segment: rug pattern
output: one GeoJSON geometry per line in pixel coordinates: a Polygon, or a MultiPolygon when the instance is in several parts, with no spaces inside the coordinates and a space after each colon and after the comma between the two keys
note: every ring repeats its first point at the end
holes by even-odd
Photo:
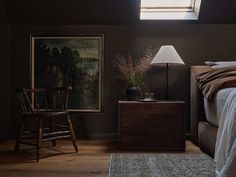
{"type": "Polygon", "coordinates": [[[205,154],[174,154],[160,153],[162,154],[154,153],[113,153],[111,157],[109,173],[109,177],[215,177],[215,164],[211,157],[205,154]]]}

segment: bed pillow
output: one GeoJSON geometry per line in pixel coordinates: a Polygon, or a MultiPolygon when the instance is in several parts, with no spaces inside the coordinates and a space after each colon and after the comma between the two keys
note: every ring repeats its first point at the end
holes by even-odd
{"type": "Polygon", "coordinates": [[[204,63],[214,69],[219,68],[227,67],[231,66],[235,66],[236,65],[236,61],[221,61],[217,62],[207,61],[204,63]]]}

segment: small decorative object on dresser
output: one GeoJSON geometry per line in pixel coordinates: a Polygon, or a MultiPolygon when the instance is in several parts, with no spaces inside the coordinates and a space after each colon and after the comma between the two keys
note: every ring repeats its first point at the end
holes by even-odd
{"type": "Polygon", "coordinates": [[[151,60],[152,60],[155,55],[156,50],[151,48],[152,47],[148,47],[140,57],[133,57],[128,51],[127,55],[116,54],[113,60],[114,67],[115,66],[116,66],[124,78],[125,79],[127,80],[129,87],[127,90],[127,99],[130,100],[137,100],[141,98],[141,94],[142,92],[141,88],[143,85],[144,80],[145,76],[145,72],[149,69],[151,60]]]}
{"type": "Polygon", "coordinates": [[[129,100],[137,100],[141,98],[141,94],[142,90],[140,87],[136,86],[130,86],[126,91],[128,101],[129,100]]]}
{"type": "Polygon", "coordinates": [[[185,102],[181,101],[167,101],[149,102],[127,101],[119,101],[119,129],[119,147],[123,149],[154,149],[177,150],[185,150],[185,143],[184,122],[185,106],[185,102]]]}

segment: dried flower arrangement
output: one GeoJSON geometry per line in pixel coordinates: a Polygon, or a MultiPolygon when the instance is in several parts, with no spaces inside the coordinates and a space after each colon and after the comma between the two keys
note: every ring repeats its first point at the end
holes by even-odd
{"type": "Polygon", "coordinates": [[[132,86],[138,87],[142,86],[144,81],[145,76],[145,72],[149,69],[150,65],[151,62],[155,55],[157,50],[152,48],[153,47],[148,47],[143,53],[140,57],[135,58],[131,56],[129,52],[126,55],[116,54],[113,61],[113,64],[116,66],[123,76],[127,81],[130,87],[134,87],[132,86]]]}

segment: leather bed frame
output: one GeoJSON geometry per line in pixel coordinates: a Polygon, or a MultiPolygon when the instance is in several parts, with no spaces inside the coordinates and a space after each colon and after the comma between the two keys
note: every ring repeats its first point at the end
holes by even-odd
{"type": "Polygon", "coordinates": [[[207,122],[206,117],[205,119],[204,103],[203,96],[197,85],[196,78],[195,80],[195,75],[202,72],[207,71],[211,69],[209,66],[191,66],[191,79],[190,84],[191,82],[190,90],[191,88],[190,94],[191,92],[190,101],[190,113],[191,119],[190,123],[191,129],[191,138],[192,142],[200,147],[200,149],[207,153],[211,156],[213,157],[214,155],[216,139],[217,131],[218,128],[211,124],[207,122]]]}

